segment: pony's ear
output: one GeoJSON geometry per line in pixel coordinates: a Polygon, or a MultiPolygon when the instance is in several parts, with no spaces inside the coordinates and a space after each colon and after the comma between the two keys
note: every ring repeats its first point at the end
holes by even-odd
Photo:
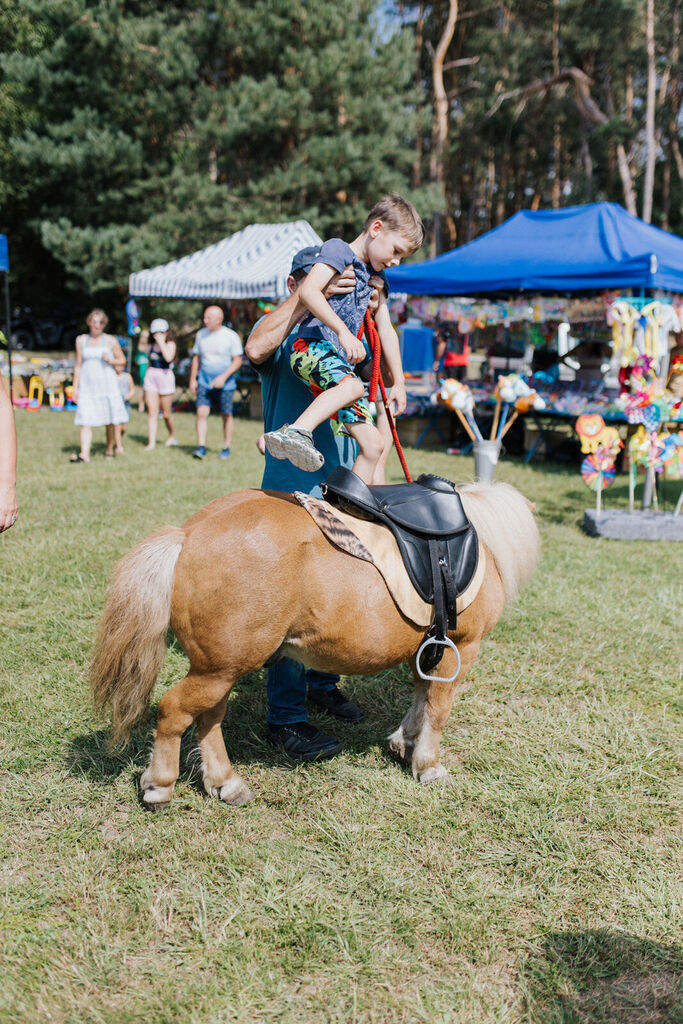
{"type": "Polygon", "coordinates": [[[525,499],[526,502],[529,509],[532,513],[535,512],[536,507],[536,503],[532,502],[527,499],[525,499]]]}

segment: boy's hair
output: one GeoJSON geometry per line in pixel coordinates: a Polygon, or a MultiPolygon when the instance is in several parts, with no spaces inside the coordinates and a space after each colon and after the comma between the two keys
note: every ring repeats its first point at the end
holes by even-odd
{"type": "Polygon", "coordinates": [[[368,230],[374,221],[381,220],[388,229],[401,233],[411,245],[411,252],[415,252],[423,244],[425,233],[423,224],[415,207],[398,193],[394,192],[377,202],[368,215],[363,226],[363,230],[368,230]]]}

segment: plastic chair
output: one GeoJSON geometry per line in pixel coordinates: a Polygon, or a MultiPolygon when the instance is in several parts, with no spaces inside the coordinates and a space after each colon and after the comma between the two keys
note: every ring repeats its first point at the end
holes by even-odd
{"type": "Polygon", "coordinates": [[[39,408],[42,406],[44,394],[44,385],[41,377],[37,375],[32,375],[29,381],[28,388],[28,396],[29,403],[28,408],[39,408]]]}

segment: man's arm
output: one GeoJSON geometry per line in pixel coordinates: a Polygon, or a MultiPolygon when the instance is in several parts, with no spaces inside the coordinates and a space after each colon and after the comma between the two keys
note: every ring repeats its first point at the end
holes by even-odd
{"type": "MultiPolygon", "coordinates": [[[[307,311],[300,299],[298,290],[273,311],[262,318],[252,331],[245,345],[245,354],[254,365],[259,365],[269,359],[303,317],[307,311]]],[[[325,298],[352,292],[355,286],[355,272],[350,265],[339,275],[335,274],[324,292],[325,298]]]]}
{"type": "Polygon", "coordinates": [[[230,377],[238,371],[242,364],[242,353],[233,357],[233,360],[225,372],[217,376],[212,380],[211,384],[212,388],[221,389],[230,377]]]}
{"type": "Polygon", "coordinates": [[[433,366],[434,371],[438,370],[439,365],[444,355],[447,345],[446,340],[440,339],[437,342],[435,357],[434,361],[433,366]]]}
{"type": "Polygon", "coordinates": [[[250,361],[256,365],[263,363],[270,357],[302,318],[306,309],[300,301],[298,292],[291,295],[279,306],[260,321],[252,331],[245,345],[245,353],[250,361]]]}
{"type": "Polygon", "coordinates": [[[191,394],[195,395],[197,391],[197,380],[200,363],[200,357],[198,354],[194,354],[192,358],[190,369],[189,387],[191,394]]]}

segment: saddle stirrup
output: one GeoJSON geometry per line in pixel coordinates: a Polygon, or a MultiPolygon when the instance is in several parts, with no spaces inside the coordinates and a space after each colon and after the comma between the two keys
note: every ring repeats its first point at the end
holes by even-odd
{"type": "MultiPolygon", "coordinates": [[[[449,682],[453,682],[457,677],[460,671],[461,663],[461,658],[457,647],[449,637],[438,638],[428,635],[424,639],[417,652],[415,665],[418,676],[424,681],[449,682]],[[426,648],[432,645],[441,646],[453,650],[457,658],[457,667],[454,673],[451,677],[443,677],[435,675],[429,675],[422,670],[420,663],[421,656],[426,648]]],[[[443,651],[436,663],[438,665],[443,655],[443,651]]]]}

